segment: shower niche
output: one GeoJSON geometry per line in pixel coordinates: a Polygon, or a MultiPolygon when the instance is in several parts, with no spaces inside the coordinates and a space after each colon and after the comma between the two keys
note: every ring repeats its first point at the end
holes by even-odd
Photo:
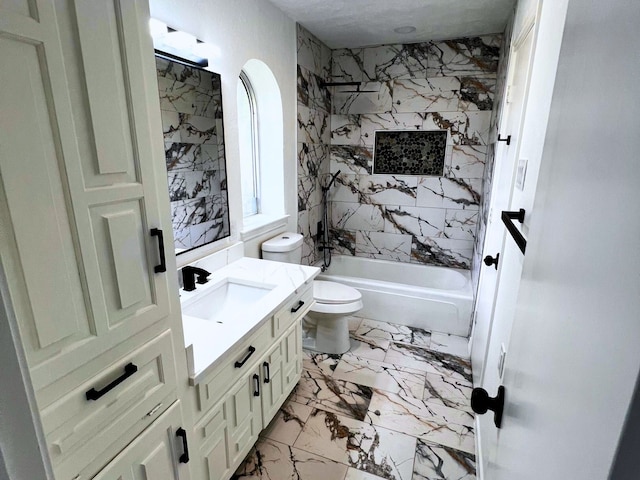
{"type": "Polygon", "coordinates": [[[373,174],[413,175],[428,176],[443,176],[447,138],[447,131],[412,131],[375,131],[374,161],[373,174]]]}

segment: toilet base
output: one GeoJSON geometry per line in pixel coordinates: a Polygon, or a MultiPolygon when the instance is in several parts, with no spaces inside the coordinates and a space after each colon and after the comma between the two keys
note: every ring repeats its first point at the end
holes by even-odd
{"type": "Polygon", "coordinates": [[[303,342],[303,347],[312,350],[322,353],[333,354],[342,354],[347,352],[351,348],[348,326],[348,316],[313,312],[309,312],[303,322],[303,328],[309,331],[303,342]],[[315,331],[312,330],[315,324],[315,331]]]}

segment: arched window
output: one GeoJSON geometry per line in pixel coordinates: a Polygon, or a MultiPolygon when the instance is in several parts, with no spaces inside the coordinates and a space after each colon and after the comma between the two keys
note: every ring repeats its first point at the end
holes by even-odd
{"type": "Polygon", "coordinates": [[[260,213],[260,151],[258,145],[258,125],[257,106],[255,94],[249,78],[243,70],[240,75],[237,87],[239,141],[243,214],[245,218],[260,213]]]}
{"type": "Polygon", "coordinates": [[[256,59],[251,59],[243,67],[237,83],[238,130],[243,213],[244,218],[241,233],[242,240],[249,240],[286,224],[284,184],[284,130],[282,98],[279,87],[274,75],[265,63],[256,59]]]}

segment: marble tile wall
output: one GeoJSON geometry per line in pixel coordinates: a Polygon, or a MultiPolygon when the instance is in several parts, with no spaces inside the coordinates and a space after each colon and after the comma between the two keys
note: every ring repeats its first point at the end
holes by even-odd
{"type": "Polygon", "coordinates": [[[188,67],[156,57],[156,62],[165,148],[166,165],[174,236],[176,251],[184,251],[226,237],[230,235],[225,157],[222,118],[221,89],[219,77],[209,72],[188,67]]]}
{"type": "Polygon", "coordinates": [[[322,217],[322,201],[321,185],[326,179],[329,169],[329,159],[331,135],[330,125],[331,101],[329,89],[320,85],[330,80],[331,50],[304,28],[298,24],[297,29],[297,87],[298,111],[297,115],[298,131],[297,135],[298,169],[298,232],[304,235],[303,254],[303,263],[311,265],[317,261],[319,253],[317,235],[317,225],[322,217]]]}
{"type": "Polygon", "coordinates": [[[333,245],[338,253],[404,262],[425,263],[467,269],[471,267],[482,196],[482,185],[487,155],[501,41],[501,34],[436,42],[390,45],[356,49],[332,50],[331,76],[332,82],[361,81],[360,92],[351,86],[332,87],[331,113],[330,172],[342,171],[331,194],[331,229],[333,245]],[[444,176],[372,175],[375,130],[440,130],[448,132],[444,176]]]}

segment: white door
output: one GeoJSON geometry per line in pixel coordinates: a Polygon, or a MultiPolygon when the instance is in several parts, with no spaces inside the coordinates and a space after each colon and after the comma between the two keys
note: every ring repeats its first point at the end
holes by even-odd
{"type": "Polygon", "coordinates": [[[640,76],[640,65],[636,60],[640,45],[637,25],[640,20],[640,4],[633,0],[618,0],[607,3],[571,1],[569,5],[556,83],[528,239],[503,383],[506,389],[505,413],[495,452],[484,473],[484,479],[603,479],[608,478],[640,366],[640,320],[640,249],[640,217],[636,208],[640,203],[640,163],[637,158],[640,139],[633,131],[621,132],[620,125],[637,125],[636,112],[630,105],[638,98],[637,80],[640,76]]]}
{"type": "MultiPolygon", "coordinates": [[[[504,241],[504,228],[500,216],[502,211],[508,209],[511,195],[517,155],[519,148],[531,60],[534,26],[530,23],[528,29],[522,32],[510,48],[506,103],[500,127],[501,138],[508,138],[510,143],[496,142],[496,155],[491,191],[491,203],[482,258],[489,256],[498,259],[498,267],[504,241]]],[[[495,264],[491,266],[483,265],[481,270],[477,300],[471,355],[473,369],[474,385],[481,385],[491,333],[496,291],[499,280],[499,270],[495,264]]]]}
{"type": "MultiPolygon", "coordinates": [[[[526,236],[526,231],[517,220],[511,220],[515,226],[515,235],[508,232],[501,215],[502,210],[514,212],[524,209],[526,226],[535,215],[533,204],[536,193],[542,146],[551,100],[566,6],[562,7],[561,2],[557,2],[552,5],[543,2],[534,13],[536,17],[524,22],[522,30],[514,34],[513,52],[514,72],[509,95],[515,98],[524,98],[523,115],[514,155],[508,173],[498,180],[505,182],[509,189],[508,202],[498,210],[494,208],[493,213],[502,230],[502,247],[500,251],[499,280],[496,285],[490,332],[481,385],[491,396],[495,395],[502,382],[505,366],[511,349],[510,338],[516,307],[516,303],[525,256],[515,241],[517,235],[526,236]],[[525,173],[523,158],[527,160],[525,173]]],[[[494,424],[492,415],[484,415],[477,418],[477,434],[481,459],[479,469],[481,473],[496,461],[499,432],[494,424]]],[[[485,474],[484,478],[493,479],[485,474]]]]}

